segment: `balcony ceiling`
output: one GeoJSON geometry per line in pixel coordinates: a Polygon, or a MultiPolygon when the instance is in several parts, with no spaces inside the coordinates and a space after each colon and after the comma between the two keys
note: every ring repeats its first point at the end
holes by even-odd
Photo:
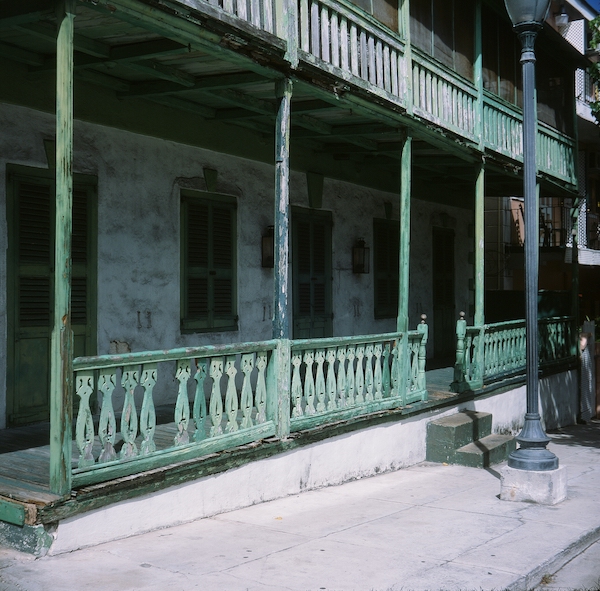
{"type": "MultiPolygon", "coordinates": [[[[117,9],[103,1],[79,0],[75,22],[75,71],[76,119],[78,84],[93,85],[113,94],[123,106],[143,101],[161,105],[166,116],[181,118],[189,114],[208,122],[225,124],[233,131],[244,128],[265,145],[274,143],[277,106],[276,91],[277,81],[290,73],[284,57],[286,44],[270,33],[261,32],[238,19],[221,14],[206,3],[207,13],[168,14],[148,4],[128,1],[117,9]]],[[[384,108],[372,109],[363,105],[347,100],[347,94],[355,91],[324,73],[300,68],[294,75],[291,141],[292,167],[299,153],[308,154],[317,162],[351,163],[399,177],[399,164],[402,142],[408,130],[402,112],[384,108]]],[[[479,155],[474,148],[429,126],[413,127],[413,194],[420,197],[453,201],[458,205],[470,206],[479,155]]],[[[0,56],[25,66],[31,79],[52,79],[56,70],[56,31],[55,2],[51,0],[0,0],[0,56]]],[[[496,183],[498,192],[520,187],[513,170],[500,162],[488,177],[488,184],[496,183]]]]}

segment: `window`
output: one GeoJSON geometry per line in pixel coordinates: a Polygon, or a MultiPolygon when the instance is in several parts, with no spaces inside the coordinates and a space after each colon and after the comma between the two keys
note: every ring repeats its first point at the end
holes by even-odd
{"type": "Polygon", "coordinates": [[[391,0],[350,0],[351,3],[359,7],[395,32],[398,32],[398,5],[397,1],[391,0]]]}
{"type": "Polygon", "coordinates": [[[237,330],[236,293],[236,203],[233,197],[189,191],[181,191],[181,252],[182,256],[181,269],[181,320],[182,331],[193,332],[237,330]]]}
{"type": "Polygon", "coordinates": [[[398,313],[399,287],[399,224],[398,220],[374,219],[373,225],[374,245],[373,265],[374,269],[374,318],[395,318],[398,313]]]}
{"type": "Polygon", "coordinates": [[[410,30],[412,43],[426,53],[469,80],[473,80],[474,40],[475,22],[474,23],[475,7],[473,0],[410,0],[410,30]]]}

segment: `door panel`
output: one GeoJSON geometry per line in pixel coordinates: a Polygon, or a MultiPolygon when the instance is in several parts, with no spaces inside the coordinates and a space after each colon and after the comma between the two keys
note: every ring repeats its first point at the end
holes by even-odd
{"type": "Polygon", "coordinates": [[[331,270],[331,215],[327,212],[294,209],[292,215],[292,259],[293,265],[292,274],[293,296],[293,338],[318,338],[332,335],[331,270]]]}
{"type": "MultiPolygon", "coordinates": [[[[9,174],[9,260],[8,301],[9,307],[8,388],[7,411],[9,425],[16,425],[49,419],[50,346],[53,309],[54,237],[54,183],[51,171],[35,171],[9,174]]],[[[95,262],[95,229],[92,222],[95,218],[95,195],[94,184],[89,182],[74,186],[73,195],[72,278],[72,328],[74,335],[74,356],[95,354],[94,326],[95,262]]]]}

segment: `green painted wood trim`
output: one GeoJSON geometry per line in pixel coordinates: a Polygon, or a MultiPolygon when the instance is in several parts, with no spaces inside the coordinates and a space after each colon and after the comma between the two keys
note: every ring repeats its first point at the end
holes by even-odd
{"type": "Polygon", "coordinates": [[[71,262],[72,202],[73,180],[72,172],[73,152],[73,71],[75,0],[64,0],[59,13],[57,43],[56,151],[56,219],[55,232],[54,323],[51,342],[50,371],[50,491],[59,495],[69,495],[71,488],[71,462],[73,379],[72,365],[73,337],[71,329],[71,262]]]}
{"type": "Polygon", "coordinates": [[[20,526],[24,526],[26,516],[25,507],[23,504],[17,503],[3,499],[0,499],[0,520],[9,523],[20,526]]]}
{"type": "Polygon", "coordinates": [[[413,78],[412,73],[413,69],[412,58],[412,49],[410,29],[410,0],[401,0],[399,20],[400,28],[400,34],[404,39],[405,43],[404,50],[404,71],[403,82],[405,85],[404,92],[405,94],[404,101],[406,109],[408,115],[412,115],[413,111],[413,78]]]}
{"type": "Polygon", "coordinates": [[[286,339],[290,338],[289,294],[290,208],[289,184],[290,170],[290,164],[289,159],[290,151],[291,104],[293,86],[291,79],[284,79],[277,82],[276,87],[276,95],[278,103],[275,133],[276,137],[275,152],[275,207],[274,216],[275,220],[274,237],[274,303],[273,338],[286,339]]]}
{"type": "Polygon", "coordinates": [[[267,418],[275,423],[276,427],[276,436],[281,439],[285,439],[290,434],[290,411],[291,359],[290,340],[281,338],[278,342],[268,367],[267,372],[267,418]]]}
{"type": "Polygon", "coordinates": [[[398,339],[402,337],[401,333],[394,332],[388,333],[342,337],[319,338],[311,339],[296,339],[291,341],[291,350],[294,351],[315,348],[327,348],[336,347],[342,345],[351,345],[385,341],[390,341],[398,339]]]}
{"type": "Polygon", "coordinates": [[[479,325],[484,324],[484,302],[485,296],[484,273],[485,229],[485,215],[484,211],[485,197],[485,168],[483,163],[481,163],[478,171],[475,188],[475,245],[474,268],[475,280],[474,284],[475,294],[475,302],[474,324],[479,325]]]}
{"type": "Polygon", "coordinates": [[[233,433],[220,435],[197,443],[193,443],[155,452],[147,456],[140,456],[124,461],[116,461],[73,470],[73,487],[79,487],[143,472],[194,459],[275,436],[276,430],[275,424],[270,420],[265,423],[233,433]]]}
{"type": "Polygon", "coordinates": [[[408,331],[409,282],[410,252],[411,188],[412,144],[412,136],[407,136],[404,142],[401,155],[400,188],[400,215],[399,290],[399,296],[397,326],[397,331],[403,333],[408,331]]]}
{"type": "Polygon", "coordinates": [[[482,41],[482,0],[476,0],[475,7],[475,28],[474,69],[474,81],[477,92],[477,111],[475,125],[475,137],[479,138],[478,148],[481,152],[484,148],[483,127],[483,110],[484,106],[483,97],[483,90],[484,86],[483,81],[482,41]]]}

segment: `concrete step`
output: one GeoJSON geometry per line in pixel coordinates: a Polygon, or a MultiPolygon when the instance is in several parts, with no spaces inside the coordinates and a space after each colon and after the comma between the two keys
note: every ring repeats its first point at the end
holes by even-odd
{"type": "Polygon", "coordinates": [[[514,437],[508,435],[492,434],[468,444],[456,450],[452,463],[470,467],[487,467],[494,464],[500,463],[508,459],[508,455],[516,449],[516,441],[514,437]]]}
{"type": "Polygon", "coordinates": [[[489,413],[466,411],[438,419],[430,422],[427,427],[427,442],[426,457],[427,461],[454,463],[454,455],[457,449],[491,434],[492,424],[492,415],[489,413]]]}

